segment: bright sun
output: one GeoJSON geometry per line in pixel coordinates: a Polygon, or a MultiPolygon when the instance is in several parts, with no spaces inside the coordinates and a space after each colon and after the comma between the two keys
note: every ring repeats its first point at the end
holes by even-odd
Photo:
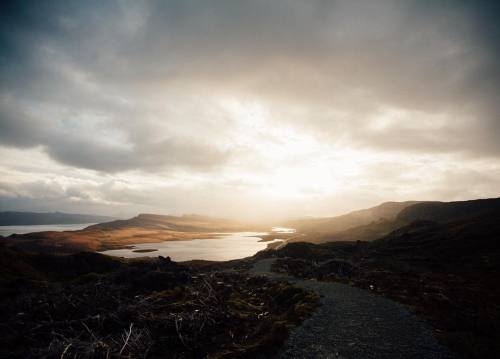
{"type": "Polygon", "coordinates": [[[348,150],[323,143],[316,138],[287,125],[285,121],[279,121],[270,109],[263,103],[232,98],[224,98],[218,102],[238,126],[239,131],[235,136],[235,141],[238,146],[249,146],[254,152],[256,168],[243,170],[239,168],[238,173],[245,181],[253,184],[256,191],[270,199],[297,199],[313,196],[320,196],[337,192],[352,184],[352,179],[358,175],[361,167],[368,159],[365,153],[348,150]]]}

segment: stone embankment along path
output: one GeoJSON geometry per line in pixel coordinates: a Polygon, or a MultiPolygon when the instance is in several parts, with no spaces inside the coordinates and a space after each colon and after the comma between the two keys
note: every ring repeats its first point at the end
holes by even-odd
{"type": "Polygon", "coordinates": [[[293,277],[271,272],[271,265],[275,259],[264,259],[255,264],[250,273],[256,275],[263,275],[275,280],[286,280],[303,289],[314,291],[321,295],[321,306],[317,308],[311,317],[293,331],[278,355],[279,358],[296,358],[379,359],[449,359],[457,357],[437,342],[432,330],[427,324],[400,305],[392,301],[364,290],[338,283],[304,280],[293,277]]]}

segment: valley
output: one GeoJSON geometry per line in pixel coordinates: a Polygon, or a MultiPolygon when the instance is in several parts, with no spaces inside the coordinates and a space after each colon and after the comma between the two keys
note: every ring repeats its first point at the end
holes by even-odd
{"type": "MultiPolygon", "coordinates": [[[[464,358],[494,358],[499,353],[500,293],[497,285],[500,281],[500,198],[455,202],[391,202],[338,217],[289,221],[280,225],[297,225],[297,229],[276,227],[274,231],[251,233],[245,231],[265,228],[236,221],[193,215],[179,217],[155,215],[140,215],[131,219],[100,223],[78,231],[34,233],[8,236],[1,241],[2,267],[1,292],[13,297],[2,305],[11,312],[21,311],[28,287],[31,299],[53,297],[61,287],[70,299],[99,285],[111,290],[110,297],[94,298],[94,313],[101,313],[107,301],[129,293],[136,293],[145,307],[132,309],[133,319],[113,319],[118,331],[110,331],[105,323],[88,321],[89,311],[79,319],[93,336],[116,337],[120,330],[132,332],[135,324],[136,343],[129,350],[144,350],[143,346],[160,345],[156,336],[163,332],[152,322],[145,322],[137,317],[137,311],[149,311],[154,318],[162,315],[149,300],[162,301],[181,300],[178,305],[186,311],[167,320],[183,320],[187,323],[194,319],[192,309],[213,312],[207,301],[199,300],[198,308],[187,305],[194,292],[207,290],[215,296],[213,304],[227,306],[221,311],[240,311],[234,323],[247,323],[242,335],[255,334],[256,319],[266,315],[283,324],[269,339],[254,337],[261,344],[245,344],[236,355],[233,348],[223,351],[243,358],[256,351],[265,357],[291,345],[287,340],[305,340],[303,326],[327,309],[316,309],[318,304],[325,308],[341,304],[317,297],[334,282],[332,298],[345,292],[362,302],[359,298],[384,297],[403,306],[415,316],[427,322],[432,334],[426,329],[425,336],[435,337],[443,348],[464,358]],[[262,288],[285,286],[302,294],[290,302],[284,299],[256,305],[246,293],[256,290],[251,281],[260,281],[262,288]],[[122,275],[143,277],[123,288],[119,279],[122,275]],[[236,254],[218,238],[227,238],[241,250],[236,254]],[[183,255],[176,254],[176,244],[191,250],[183,255]],[[264,272],[252,269],[261,262],[269,263],[264,272]],[[102,251],[115,255],[134,258],[115,258],[93,252],[102,251]],[[211,250],[215,256],[204,256],[202,252],[211,250]],[[293,313],[288,311],[289,305],[296,306],[293,313]],[[363,292],[353,291],[347,287],[356,287],[363,292]],[[248,253],[243,249],[252,242],[248,253]],[[224,258],[224,250],[231,254],[224,258]]],[[[72,353],[99,352],[95,341],[71,339],[67,335],[82,336],[76,332],[66,333],[64,340],[47,337],[56,352],[71,347],[72,353]]],[[[185,351],[192,329],[183,332],[177,327],[177,338],[170,342],[182,355],[197,356],[190,350],[200,350],[201,358],[211,350],[227,348],[223,339],[185,351]]],[[[349,358],[355,358],[361,347],[349,349],[350,333],[327,327],[323,328],[339,336],[335,348],[349,358]]],[[[222,326],[222,322],[212,329],[235,335],[236,328],[222,326]]],[[[79,310],[82,305],[69,299],[58,308],[73,306],[79,310]]],[[[360,336],[356,344],[370,349],[369,339],[360,336]]],[[[338,307],[345,321],[356,320],[354,316],[338,307]]],[[[327,326],[341,317],[333,317],[313,325],[327,326]]],[[[108,352],[116,352],[119,348],[103,339],[108,352]]],[[[385,351],[378,341],[371,349],[381,353],[385,351]]],[[[35,306],[28,310],[32,323],[43,319],[32,317],[35,306]]],[[[419,358],[420,349],[411,349],[412,355],[419,358]]],[[[334,350],[325,343],[326,353],[334,350]]],[[[26,333],[20,323],[19,333],[26,333]]],[[[259,292],[258,298],[267,295],[259,292]]]]}

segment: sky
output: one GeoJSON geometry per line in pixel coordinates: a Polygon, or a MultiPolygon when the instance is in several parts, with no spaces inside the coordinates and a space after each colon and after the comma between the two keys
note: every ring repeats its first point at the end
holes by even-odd
{"type": "Polygon", "coordinates": [[[368,0],[248,1],[220,0],[114,1],[4,1],[0,13],[0,210],[63,211],[128,217],[142,212],[171,214],[194,213],[256,220],[289,217],[334,215],[388,201],[417,200],[458,200],[500,196],[500,3],[493,1],[368,0]]]}

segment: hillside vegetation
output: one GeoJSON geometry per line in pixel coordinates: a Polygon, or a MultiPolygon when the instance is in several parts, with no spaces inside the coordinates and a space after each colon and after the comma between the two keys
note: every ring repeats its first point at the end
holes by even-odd
{"type": "Polygon", "coordinates": [[[178,217],[148,214],[142,214],[127,220],[118,220],[90,226],[82,230],[57,232],[53,231],[14,235],[1,239],[6,246],[13,246],[24,250],[54,254],[66,254],[81,251],[95,251],[121,248],[138,243],[151,243],[165,241],[171,241],[214,238],[214,233],[244,231],[254,231],[260,228],[251,225],[231,220],[203,216],[191,215],[178,217]]]}
{"type": "Polygon", "coordinates": [[[351,228],[365,225],[382,220],[394,220],[401,210],[414,204],[419,203],[418,201],[408,201],[404,202],[386,202],[371,208],[358,210],[342,215],[334,217],[316,218],[298,219],[287,222],[285,226],[294,228],[298,231],[303,232],[326,233],[337,233],[347,230],[351,228]]]}
{"type": "Polygon", "coordinates": [[[302,227],[295,237],[291,238],[289,242],[304,241],[315,243],[322,243],[334,241],[371,241],[386,235],[395,230],[418,220],[427,220],[442,223],[461,219],[465,220],[494,215],[500,211],[500,198],[491,198],[466,201],[444,202],[389,202],[373,208],[350,213],[344,216],[325,219],[321,220],[329,225],[319,225],[320,230],[316,230],[312,224],[302,227]],[[345,223],[359,223],[346,229],[337,230],[346,227],[332,225],[338,221],[345,223]],[[358,222],[357,218],[364,218],[358,222]],[[369,218],[373,219],[368,223],[369,218]]]}
{"type": "Polygon", "coordinates": [[[33,254],[0,246],[0,358],[7,358],[246,358],[273,357],[293,327],[306,319],[318,303],[318,296],[284,283],[275,283],[259,277],[251,277],[240,271],[222,272],[214,265],[205,267],[181,265],[162,257],[149,260],[122,261],[95,253],[81,253],[65,256],[33,254]]]}
{"type": "Polygon", "coordinates": [[[275,252],[261,253],[258,256],[278,256],[275,270],[289,273],[299,277],[346,282],[386,296],[408,305],[433,323],[443,342],[469,358],[500,358],[500,255],[500,199],[481,200],[441,203],[420,203],[406,208],[394,220],[387,223],[398,227],[387,234],[370,241],[359,241],[329,242],[321,244],[301,243],[291,243],[275,252]]]}
{"type": "Polygon", "coordinates": [[[118,220],[110,222],[96,224],[88,227],[89,230],[115,230],[129,228],[136,228],[177,231],[178,232],[228,232],[241,231],[249,228],[248,224],[228,219],[197,215],[188,215],[178,216],[151,214],[139,214],[138,216],[125,220],[118,220]]]}

